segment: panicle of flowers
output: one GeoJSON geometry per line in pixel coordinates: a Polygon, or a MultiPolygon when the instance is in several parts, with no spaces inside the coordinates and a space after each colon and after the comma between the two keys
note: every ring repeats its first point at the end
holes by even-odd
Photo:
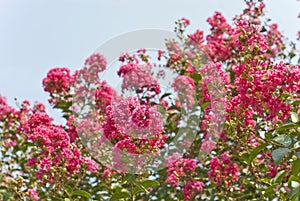
{"type": "Polygon", "coordinates": [[[203,182],[199,181],[187,181],[186,184],[183,189],[183,195],[186,201],[187,200],[194,200],[197,195],[202,192],[204,186],[205,186],[203,182]]]}
{"type": "Polygon", "coordinates": [[[284,122],[289,116],[290,106],[286,104],[286,100],[282,98],[282,94],[293,92],[297,94],[299,91],[299,77],[300,71],[298,66],[290,67],[282,62],[275,64],[268,62],[263,62],[259,63],[251,62],[254,67],[247,70],[244,64],[237,65],[234,69],[236,75],[235,86],[238,94],[232,98],[228,106],[228,112],[235,110],[245,111],[244,115],[246,125],[250,125],[254,126],[252,115],[256,114],[268,121],[269,120],[276,122],[280,120],[284,122]]]}
{"type": "Polygon", "coordinates": [[[204,48],[205,49],[206,49],[209,55],[213,60],[214,61],[224,61],[231,57],[232,44],[228,44],[233,40],[235,40],[235,36],[233,33],[233,28],[228,23],[225,18],[220,12],[216,12],[215,15],[207,19],[207,22],[210,24],[211,28],[211,34],[207,35],[206,39],[207,43],[204,48]]]}
{"type": "Polygon", "coordinates": [[[195,159],[185,158],[178,158],[178,156],[170,156],[173,158],[167,159],[169,158],[166,159],[167,165],[167,176],[166,183],[169,183],[172,187],[176,188],[177,187],[182,187],[182,192],[186,200],[190,200],[201,193],[204,186],[204,183],[200,181],[195,180],[196,174],[197,176],[196,170],[198,166],[197,162],[195,159]]]}
{"type": "MultiPolygon", "coordinates": [[[[20,118],[20,112],[18,111],[14,108],[9,105],[6,98],[0,94],[0,122],[2,123],[0,128],[1,130],[1,128],[5,130],[6,127],[7,131],[9,128],[13,128],[17,125],[16,124],[20,118]]],[[[9,135],[9,133],[6,134],[9,135]]],[[[13,130],[15,130],[14,128],[13,130]]]]}
{"type": "Polygon", "coordinates": [[[264,12],[265,6],[264,2],[260,1],[248,1],[246,2],[247,8],[244,9],[242,16],[248,16],[249,21],[250,20],[253,20],[258,18],[264,15],[264,12]]]}
{"type": "Polygon", "coordinates": [[[188,76],[184,75],[181,75],[176,77],[172,85],[172,86],[178,94],[179,100],[181,105],[190,109],[195,105],[195,96],[194,98],[195,92],[195,84],[193,79],[188,76]]]}
{"type": "Polygon", "coordinates": [[[190,45],[196,46],[196,47],[200,49],[202,46],[204,42],[204,32],[200,30],[197,30],[193,33],[188,35],[188,37],[190,41],[190,45]]]}
{"type": "MultiPolygon", "coordinates": [[[[90,77],[91,79],[89,80],[92,80],[99,77],[99,73],[103,72],[106,68],[107,64],[107,62],[105,58],[102,54],[98,53],[94,53],[86,59],[84,65],[87,69],[88,70],[88,74],[85,74],[85,75],[90,77]]],[[[82,72],[84,73],[84,71],[82,72]]]]}
{"type": "Polygon", "coordinates": [[[199,97],[199,101],[200,105],[210,103],[203,109],[204,117],[201,124],[201,128],[204,132],[203,143],[201,147],[201,151],[207,151],[214,148],[214,144],[209,141],[212,140],[217,140],[221,137],[222,133],[222,127],[219,126],[224,123],[226,115],[223,111],[227,108],[226,107],[228,101],[226,97],[229,80],[229,74],[223,71],[221,63],[210,62],[200,68],[199,69],[199,73],[203,79],[199,85],[198,90],[202,92],[199,97]]]}
{"type": "Polygon", "coordinates": [[[164,141],[166,137],[163,133],[163,129],[162,120],[160,117],[160,113],[153,107],[149,105],[141,104],[137,98],[130,97],[114,103],[107,107],[106,115],[107,117],[104,123],[103,128],[104,134],[106,138],[116,143],[115,146],[121,149],[123,148],[132,153],[140,154],[143,153],[150,153],[156,150],[164,145],[164,141]]]}
{"type": "Polygon", "coordinates": [[[54,105],[58,104],[61,100],[68,101],[72,101],[66,96],[70,95],[70,88],[74,85],[76,77],[76,75],[72,75],[69,69],[64,67],[62,68],[54,68],[50,70],[47,74],[47,76],[43,79],[42,83],[45,91],[50,93],[50,97],[49,102],[54,105]]]}
{"type": "Polygon", "coordinates": [[[70,87],[74,81],[74,79],[70,72],[71,71],[67,68],[52,68],[47,74],[46,78],[44,78],[42,84],[43,82],[44,89],[45,91],[50,93],[51,95],[55,93],[59,94],[62,93],[68,93],[70,87]]]}
{"type": "Polygon", "coordinates": [[[138,93],[146,92],[150,93],[153,92],[152,96],[153,96],[160,93],[160,86],[156,79],[151,75],[151,72],[152,66],[150,63],[142,64],[137,61],[135,62],[130,62],[125,64],[121,66],[118,72],[117,72],[119,76],[123,78],[122,86],[122,90],[123,92],[127,90],[132,90],[138,93]]]}
{"type": "Polygon", "coordinates": [[[248,55],[255,54],[257,58],[261,56],[269,59],[274,58],[284,49],[283,36],[278,30],[278,25],[274,24],[263,26],[259,18],[263,15],[265,6],[263,2],[257,4],[253,2],[247,2],[248,8],[244,9],[244,13],[234,18],[234,26],[229,25],[224,17],[220,12],[216,12],[213,17],[208,18],[208,22],[211,26],[211,33],[206,36],[207,44],[202,47],[207,50],[209,55],[213,61],[219,61],[234,64],[245,56],[248,55]]]}
{"type": "Polygon", "coordinates": [[[175,33],[177,33],[178,38],[182,40],[184,38],[183,34],[185,30],[190,24],[190,20],[186,18],[182,18],[180,19],[175,22],[176,26],[175,29],[175,33]]]}
{"type": "Polygon", "coordinates": [[[180,159],[172,161],[171,163],[167,164],[167,176],[166,183],[172,184],[170,185],[173,187],[183,186],[182,185],[182,183],[190,178],[193,178],[196,168],[198,167],[197,162],[195,159],[185,158],[180,158],[180,159]]]}
{"type": "MultiPolygon", "coordinates": [[[[76,89],[74,93],[78,96],[78,92],[77,90],[81,87],[86,87],[91,85],[94,86],[96,82],[100,79],[100,73],[104,71],[105,70],[107,66],[107,62],[105,58],[102,54],[98,53],[94,53],[86,59],[83,68],[78,71],[75,71],[74,75],[75,79],[75,89],[76,89]]],[[[89,90],[91,89],[86,89],[89,90]]]]}
{"type": "Polygon", "coordinates": [[[83,156],[80,151],[75,144],[71,143],[70,137],[68,132],[61,126],[57,126],[52,124],[52,119],[45,113],[36,112],[38,113],[32,113],[25,124],[20,126],[20,131],[27,135],[27,140],[34,143],[37,147],[36,152],[32,153],[32,158],[28,160],[27,165],[33,167],[37,168],[36,176],[44,182],[59,183],[64,179],[77,173],[82,169],[86,169],[93,172],[96,171],[98,166],[97,163],[90,159],[83,156]]]}
{"type": "Polygon", "coordinates": [[[34,201],[38,201],[40,199],[38,195],[37,190],[33,189],[28,189],[28,192],[29,198],[33,200],[34,201]]]}
{"type": "Polygon", "coordinates": [[[234,183],[238,181],[239,175],[239,171],[238,166],[237,164],[232,162],[230,157],[229,152],[225,152],[219,157],[213,157],[210,162],[210,169],[208,173],[210,179],[218,185],[220,185],[224,184],[228,186],[230,186],[234,185],[234,183]]]}
{"type": "Polygon", "coordinates": [[[116,100],[117,96],[117,94],[115,90],[111,87],[108,85],[106,81],[99,81],[97,85],[97,88],[95,92],[94,90],[95,95],[94,93],[95,98],[95,102],[97,109],[100,109],[104,114],[107,106],[111,104],[113,100],[116,100]]]}
{"type": "Polygon", "coordinates": [[[140,100],[136,97],[128,97],[113,103],[106,108],[106,118],[103,124],[103,134],[98,142],[99,147],[108,141],[113,145],[112,152],[113,150],[112,167],[114,168],[119,172],[125,172],[132,171],[136,169],[142,168],[145,163],[144,158],[149,154],[157,154],[160,148],[165,145],[166,136],[163,132],[163,127],[161,115],[156,109],[156,108],[147,104],[141,104],[140,100]],[[126,162],[130,159],[131,163],[126,162]]]}

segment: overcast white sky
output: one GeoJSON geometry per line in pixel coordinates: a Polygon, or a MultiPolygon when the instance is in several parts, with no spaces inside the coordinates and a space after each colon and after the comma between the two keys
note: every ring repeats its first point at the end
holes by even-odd
{"type": "MultiPolygon", "coordinates": [[[[192,25],[190,30],[199,29],[207,30],[208,26],[205,20],[217,10],[221,11],[228,19],[232,18],[235,14],[240,13],[245,3],[241,0],[153,0],[149,1],[139,0],[0,0],[0,85],[0,93],[8,98],[12,104],[15,96],[20,100],[27,99],[31,101],[38,100],[45,103],[49,95],[43,92],[41,82],[48,70],[54,67],[66,66],[73,70],[80,68],[85,58],[93,52],[99,45],[117,35],[134,30],[149,28],[163,29],[172,31],[174,27],[174,21],[182,17],[190,18],[192,25]]],[[[300,10],[300,3],[295,0],[267,0],[267,13],[274,21],[279,23],[279,28],[290,38],[295,39],[296,31],[300,29],[300,21],[297,17],[300,10]]]]}

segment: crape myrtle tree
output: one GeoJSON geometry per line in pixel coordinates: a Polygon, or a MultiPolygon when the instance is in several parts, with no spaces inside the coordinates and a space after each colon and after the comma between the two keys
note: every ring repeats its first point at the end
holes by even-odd
{"type": "Polygon", "coordinates": [[[206,35],[201,29],[188,34],[186,30],[190,23],[188,19],[182,18],[176,22],[175,32],[179,39],[166,41],[166,51],[158,50],[156,57],[142,49],[130,54],[120,55],[117,75],[122,79],[121,92],[131,91],[131,96],[122,96],[99,75],[108,67],[105,58],[97,52],[87,58],[82,69],[72,72],[68,68],[60,67],[51,69],[43,80],[44,91],[50,94],[49,102],[52,107],[60,110],[66,123],[62,125],[55,124],[42,103],[25,101],[18,102],[16,107],[10,106],[4,96],[0,96],[0,129],[1,147],[0,200],[62,200],[66,201],[85,200],[247,200],[299,200],[300,192],[300,76],[299,53],[296,48],[296,43],[288,40],[280,31],[277,25],[264,15],[265,5],[262,1],[246,1],[244,11],[228,22],[219,11],[207,19],[211,29],[206,35]],[[175,75],[170,93],[164,92],[157,79],[169,76],[164,71],[155,69],[165,69],[175,75]],[[157,168],[141,165],[154,159],[163,165],[157,168]],[[177,148],[175,143],[181,143],[184,148],[177,148]]]}

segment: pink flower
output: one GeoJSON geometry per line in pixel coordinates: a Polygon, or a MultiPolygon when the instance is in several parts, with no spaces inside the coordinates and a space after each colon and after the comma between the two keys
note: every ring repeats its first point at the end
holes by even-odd
{"type": "Polygon", "coordinates": [[[159,94],[160,92],[160,86],[156,79],[151,75],[151,64],[141,65],[138,63],[129,63],[121,66],[118,72],[117,72],[119,76],[123,77],[122,87],[122,91],[131,90],[133,90],[137,92],[137,93],[141,93],[145,91],[149,92],[153,92],[155,94],[159,94]]]}
{"type": "Polygon", "coordinates": [[[47,77],[43,79],[43,83],[44,89],[45,91],[50,93],[51,94],[62,94],[60,93],[66,94],[69,92],[69,88],[73,85],[74,81],[74,77],[70,74],[70,70],[67,68],[53,68],[48,72],[47,77]]]}
{"type": "Polygon", "coordinates": [[[164,53],[164,51],[160,50],[158,50],[158,60],[160,61],[164,53]]]}
{"type": "Polygon", "coordinates": [[[196,159],[182,158],[180,159],[168,164],[167,172],[167,176],[166,183],[170,183],[172,187],[176,187],[180,186],[180,181],[184,181],[187,176],[189,177],[196,173],[194,172],[198,166],[197,163],[196,159]]]}
{"type": "Polygon", "coordinates": [[[0,94],[0,105],[7,105],[7,101],[6,97],[5,97],[0,94]]]}
{"type": "Polygon", "coordinates": [[[28,191],[29,197],[35,201],[39,200],[39,197],[36,190],[34,189],[28,189],[28,191]]]}
{"type": "Polygon", "coordinates": [[[188,35],[188,36],[191,41],[190,43],[193,45],[199,45],[203,43],[204,41],[204,36],[203,31],[197,30],[196,31],[196,32],[192,34],[188,35]]]}
{"type": "Polygon", "coordinates": [[[96,104],[99,109],[104,112],[106,111],[106,107],[111,104],[111,103],[117,96],[117,95],[116,91],[112,88],[104,81],[100,82],[99,82],[98,86],[95,92],[95,98],[96,104]]]}
{"type": "Polygon", "coordinates": [[[176,91],[178,94],[179,100],[181,105],[184,106],[185,106],[190,109],[194,106],[195,102],[195,96],[194,98],[195,92],[195,84],[193,79],[187,76],[183,75],[176,77],[172,85],[172,86],[176,91]]]}
{"type": "Polygon", "coordinates": [[[238,166],[236,163],[232,163],[228,152],[224,152],[220,157],[215,157],[211,159],[210,164],[210,171],[208,172],[209,178],[213,181],[218,185],[219,185],[225,181],[226,181],[229,186],[231,186],[236,182],[238,181],[238,175],[239,171],[238,166]]]}
{"type": "Polygon", "coordinates": [[[216,148],[216,145],[214,141],[209,140],[204,142],[203,142],[201,146],[200,150],[206,152],[206,153],[210,153],[211,151],[212,150],[216,148]]]}
{"type": "MultiPolygon", "coordinates": [[[[50,169],[54,168],[54,170],[51,174],[57,174],[56,169],[62,168],[68,170],[65,172],[60,174],[60,178],[69,176],[78,172],[85,168],[90,171],[93,172],[97,171],[98,167],[97,163],[90,159],[82,156],[81,151],[77,148],[75,144],[71,144],[70,138],[70,134],[61,126],[52,125],[52,120],[47,114],[38,112],[31,115],[25,124],[21,126],[20,130],[21,130],[28,136],[27,140],[36,144],[40,149],[40,154],[37,156],[28,160],[26,165],[33,167],[36,166],[37,170],[36,174],[37,178],[42,179],[44,175],[50,174],[50,169]]],[[[70,118],[70,122],[68,122],[68,126],[72,126],[72,119],[72,115],[70,118]]],[[[53,177],[50,181],[54,183],[58,181],[53,177]]]]}
{"type": "Polygon", "coordinates": [[[182,17],[184,18],[179,19],[185,23],[185,27],[186,26],[190,25],[190,20],[186,18],[182,17]]]}
{"type": "Polygon", "coordinates": [[[98,73],[103,72],[106,68],[107,63],[106,60],[103,55],[102,55],[98,53],[94,53],[86,59],[84,65],[90,69],[88,70],[92,73],[98,73]]]}
{"type": "Polygon", "coordinates": [[[183,193],[185,200],[191,200],[198,194],[202,192],[204,185],[204,183],[199,181],[187,181],[183,189],[183,193]]]}
{"type": "Polygon", "coordinates": [[[139,142],[148,143],[152,148],[148,147],[150,152],[153,147],[151,146],[162,146],[158,144],[160,144],[164,138],[163,131],[162,119],[160,118],[161,114],[153,107],[147,104],[143,105],[140,104],[138,99],[130,97],[131,98],[124,99],[118,102],[114,102],[111,106],[108,106],[106,112],[107,118],[103,127],[105,136],[109,139],[119,140],[128,139],[135,139],[139,141],[139,142]]]}
{"type": "Polygon", "coordinates": [[[36,157],[28,159],[27,163],[25,164],[28,166],[34,166],[37,162],[37,158],[36,157]]]}

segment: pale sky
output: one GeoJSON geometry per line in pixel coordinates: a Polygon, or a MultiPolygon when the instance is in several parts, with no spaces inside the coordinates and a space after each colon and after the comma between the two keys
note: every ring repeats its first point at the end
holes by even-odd
{"type": "MultiPolygon", "coordinates": [[[[85,58],[91,54],[101,44],[115,36],[135,30],[154,28],[172,31],[174,27],[174,21],[182,17],[190,18],[192,25],[190,31],[197,29],[207,30],[208,26],[205,20],[217,10],[222,12],[229,21],[236,14],[241,12],[244,5],[243,0],[153,0],[149,1],[139,0],[25,0],[0,0],[0,72],[0,93],[8,98],[11,104],[16,96],[20,100],[27,99],[31,101],[36,100],[46,103],[49,95],[42,90],[42,81],[48,70],[54,67],[68,67],[73,70],[80,69],[85,58]]],[[[279,23],[279,27],[290,39],[295,39],[296,31],[300,29],[300,21],[297,17],[300,10],[300,2],[296,0],[266,0],[267,10],[267,15],[271,17],[273,21],[279,23]]]]}

